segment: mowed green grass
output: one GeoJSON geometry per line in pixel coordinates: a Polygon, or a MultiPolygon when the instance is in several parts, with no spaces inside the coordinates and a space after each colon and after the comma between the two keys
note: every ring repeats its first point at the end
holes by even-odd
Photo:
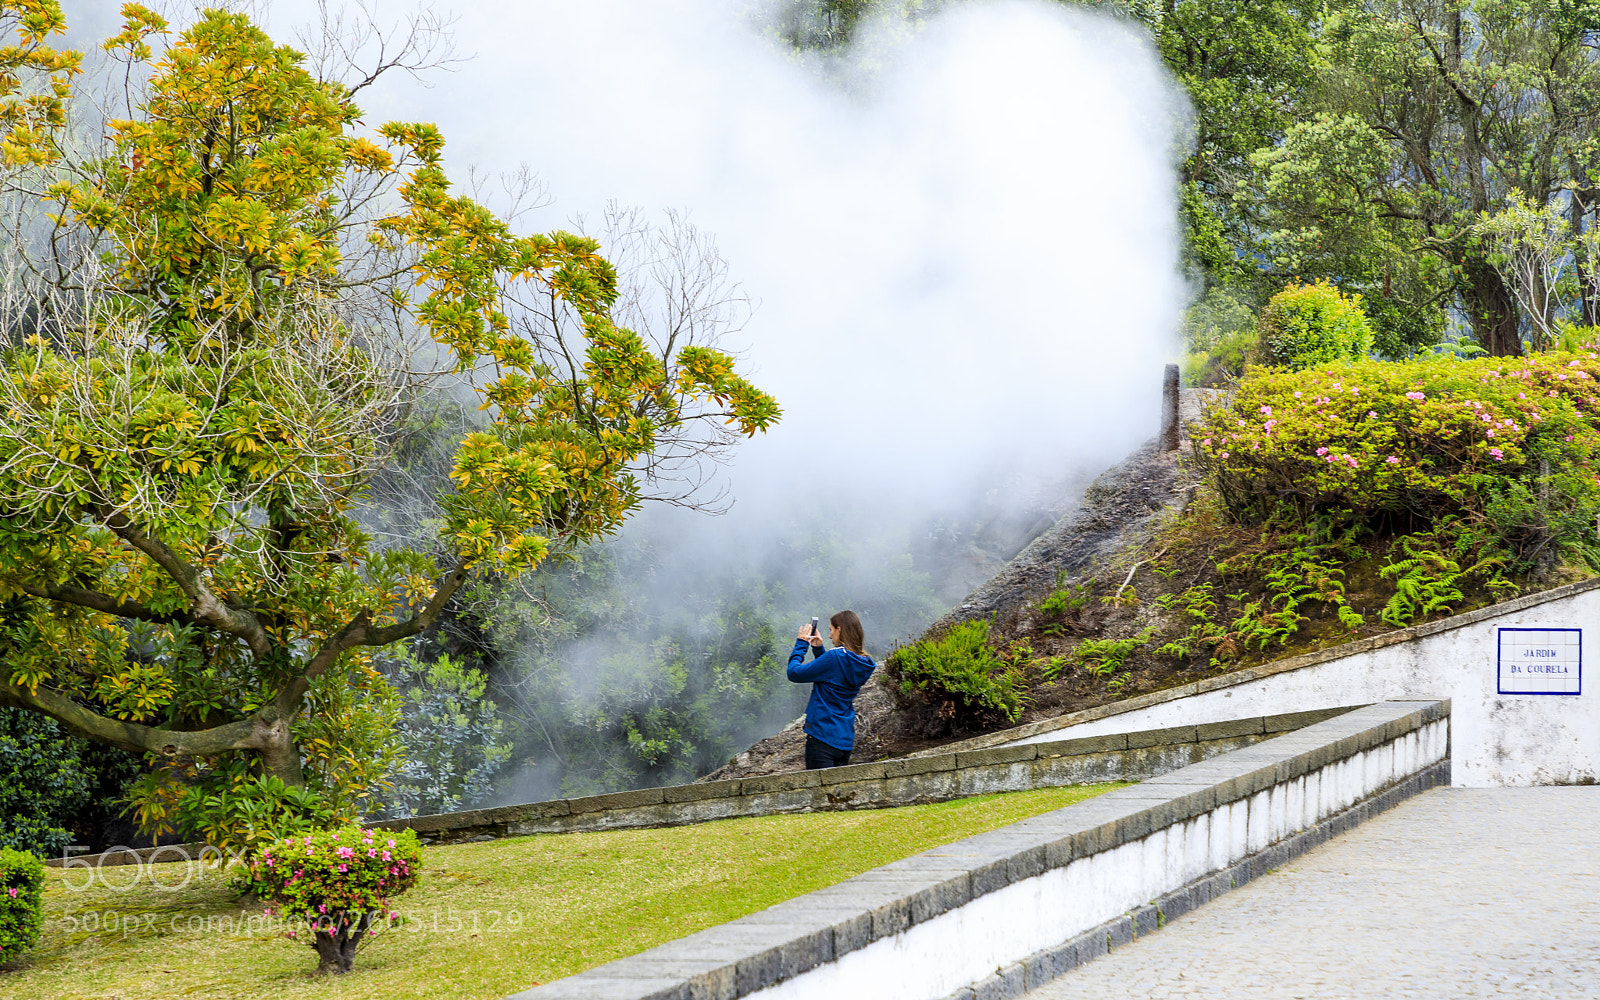
{"type": "Polygon", "coordinates": [[[483,843],[425,848],[422,882],[396,903],[408,922],[369,943],[349,976],[316,978],[313,950],[265,923],[260,904],[247,904],[228,889],[228,876],[173,864],[151,866],[130,886],[136,868],[109,868],[88,888],[84,871],[49,870],[46,928],[37,949],[21,968],[0,973],[0,995],[8,998],[117,998],[123,1000],[256,997],[490,1000],[637,952],[828,885],[899,858],[1089,798],[1119,785],[1103,784],[1009,793],[894,809],[736,819],[675,828],[524,837],[483,843]]]}

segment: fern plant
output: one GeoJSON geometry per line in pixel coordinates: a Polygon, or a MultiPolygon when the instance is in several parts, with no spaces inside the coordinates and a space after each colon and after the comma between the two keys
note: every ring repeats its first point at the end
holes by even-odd
{"type": "Polygon", "coordinates": [[[1440,550],[1436,531],[1400,537],[1397,544],[1407,558],[1395,560],[1392,553],[1388,564],[1379,570],[1380,577],[1393,583],[1395,592],[1379,616],[1394,627],[1405,627],[1420,616],[1424,617],[1435,612],[1450,612],[1454,603],[1465,599],[1456,582],[1469,574],[1456,561],[1440,550]]]}
{"type": "Polygon", "coordinates": [[[954,706],[981,721],[986,716],[996,716],[1015,723],[1028,703],[1022,665],[1032,659],[1032,650],[1026,643],[1014,643],[1002,653],[990,646],[990,623],[980,618],[954,626],[939,638],[921,640],[893,650],[885,660],[886,673],[902,697],[918,691],[954,706]]]}
{"type": "MultiPolygon", "coordinates": [[[[1132,654],[1149,643],[1159,630],[1151,625],[1134,636],[1122,639],[1087,639],[1080,643],[1072,652],[1067,662],[1080,666],[1096,676],[1111,676],[1120,671],[1132,654]]],[[[1055,657],[1044,667],[1046,679],[1053,680],[1066,664],[1055,657]]]]}

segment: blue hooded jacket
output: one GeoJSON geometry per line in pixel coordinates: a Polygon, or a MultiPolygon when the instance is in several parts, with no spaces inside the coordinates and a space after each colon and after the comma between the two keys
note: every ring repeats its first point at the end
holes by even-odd
{"type": "Polygon", "coordinates": [[[806,711],[805,733],[839,751],[853,751],[855,717],[854,700],[859,690],[874,672],[876,665],[872,658],[838,647],[816,656],[808,666],[804,663],[806,651],[813,647],[805,640],[797,640],[787,666],[787,677],[792,682],[814,684],[806,711]]]}

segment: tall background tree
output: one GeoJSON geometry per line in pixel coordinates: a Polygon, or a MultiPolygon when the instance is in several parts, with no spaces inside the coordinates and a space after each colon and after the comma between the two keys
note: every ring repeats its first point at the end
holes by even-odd
{"type": "Polygon", "coordinates": [[[1502,211],[1512,199],[1564,206],[1578,230],[1593,224],[1597,116],[1600,112],[1600,63],[1594,44],[1600,6],[1565,0],[1396,0],[1365,4],[1331,19],[1322,41],[1329,61],[1302,120],[1293,125],[1280,146],[1257,154],[1261,198],[1273,216],[1272,255],[1279,266],[1330,276],[1385,299],[1404,289],[1397,324],[1438,328],[1444,308],[1459,308],[1481,348],[1498,355],[1519,354],[1526,329],[1515,300],[1475,229],[1482,216],[1502,211]]]}

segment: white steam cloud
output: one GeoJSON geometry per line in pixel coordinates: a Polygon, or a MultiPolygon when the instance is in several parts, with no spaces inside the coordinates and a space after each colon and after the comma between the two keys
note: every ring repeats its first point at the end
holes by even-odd
{"type": "MultiPolygon", "coordinates": [[[[1174,357],[1185,289],[1179,268],[1174,162],[1187,108],[1138,26],[1043,0],[954,3],[924,22],[868,25],[853,51],[828,60],[798,57],[753,18],[749,0],[483,0],[458,6],[457,43],[475,57],[423,87],[398,74],[359,95],[369,127],[389,120],[436,121],[443,130],[452,177],[532,166],[555,200],[524,223],[529,230],[568,227],[577,215],[597,221],[607,203],[683,212],[712,236],[757,309],[734,343],[755,383],[776,395],[786,414],[775,431],[740,445],[725,482],[738,506],[723,519],[657,507],[634,521],[625,532],[654,554],[654,570],[638,576],[639,599],[664,620],[720,599],[710,591],[741,579],[789,596],[797,618],[855,606],[876,649],[930,615],[872,610],[909,567],[908,538],[939,520],[1030,505],[1008,494],[1088,478],[1156,433],[1161,365],[1174,357]],[[793,558],[819,523],[849,551],[829,581],[804,580],[793,558]]],[[[598,635],[563,654],[579,701],[608,643],[598,635]]],[[[312,0],[278,0],[266,24],[281,41],[316,19],[312,0]]],[[[108,0],[87,0],[68,15],[105,27],[108,0]]],[[[940,586],[942,601],[956,600],[967,581],[940,586]]]]}
{"type": "Polygon", "coordinates": [[[553,226],[608,202],[683,210],[714,237],[758,307],[743,344],[759,384],[777,395],[787,415],[776,431],[743,447],[730,484],[743,505],[753,505],[784,470],[806,465],[835,472],[861,492],[897,500],[962,490],[1000,458],[1047,466],[1107,464],[1155,432],[1160,364],[1172,355],[1183,290],[1178,270],[1173,155],[1182,106],[1149,44],[1127,25],[1055,4],[1013,2],[958,5],[917,30],[870,29],[848,89],[784,50],[728,6],[699,0],[523,0],[472,4],[463,14],[457,38],[476,57],[429,89],[391,87],[366,98],[369,123],[396,117],[437,121],[446,134],[452,163],[507,171],[526,161],[548,182],[555,202],[535,223],[553,226]]]}

